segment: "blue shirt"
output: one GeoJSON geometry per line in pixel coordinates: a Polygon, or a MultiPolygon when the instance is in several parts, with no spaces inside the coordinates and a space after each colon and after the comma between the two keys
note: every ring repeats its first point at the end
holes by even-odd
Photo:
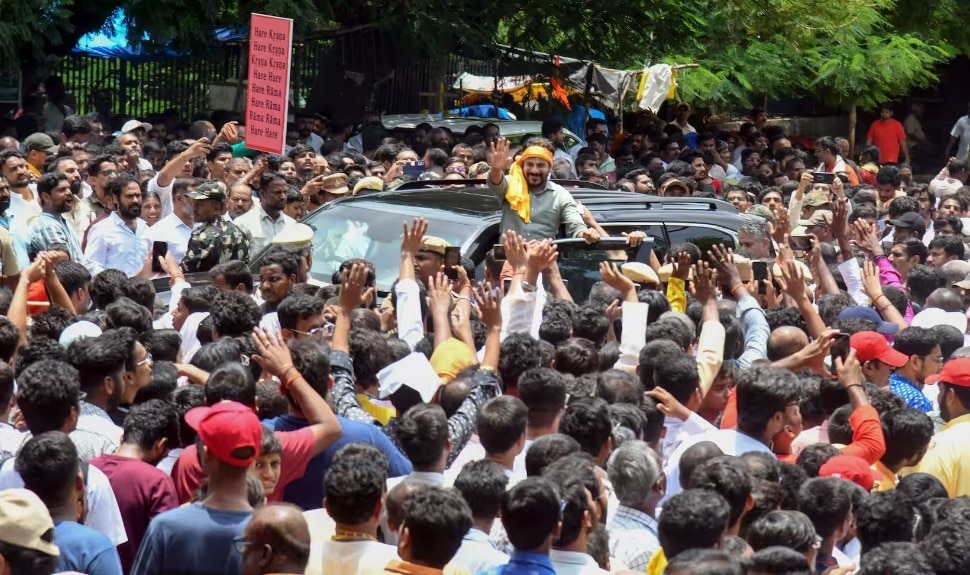
{"type": "Polygon", "coordinates": [[[61,551],[57,561],[57,572],[74,571],[90,575],[122,575],[122,569],[118,553],[113,543],[103,534],[96,530],[72,521],[55,521],[54,542],[61,551]]]}
{"type": "Polygon", "coordinates": [[[555,571],[548,555],[536,553],[515,550],[511,555],[508,564],[485,571],[480,575],[555,575],[555,571]]]}
{"type": "Polygon", "coordinates": [[[241,555],[234,547],[233,539],[241,535],[251,516],[251,512],[222,511],[206,507],[197,502],[186,506],[165,512],[155,517],[151,522],[136,556],[130,575],[179,575],[183,574],[202,575],[219,575],[241,573],[241,555]]]}
{"type": "MultiPolygon", "coordinates": [[[[321,508],[324,495],[324,477],[334,455],[345,445],[359,442],[376,446],[385,456],[388,463],[388,477],[408,476],[413,471],[411,463],[393,444],[382,430],[373,424],[361,423],[343,417],[337,416],[343,432],[340,439],[324,451],[315,456],[308,462],[303,476],[289,483],[284,490],[283,500],[308,510],[321,508]]],[[[263,424],[277,431],[292,431],[304,428],[310,425],[307,420],[289,415],[284,415],[279,417],[265,420],[263,424]]]]}
{"type": "Polygon", "coordinates": [[[905,400],[908,407],[919,410],[925,413],[933,410],[933,404],[912,381],[904,376],[895,372],[890,375],[890,390],[905,400]]]}

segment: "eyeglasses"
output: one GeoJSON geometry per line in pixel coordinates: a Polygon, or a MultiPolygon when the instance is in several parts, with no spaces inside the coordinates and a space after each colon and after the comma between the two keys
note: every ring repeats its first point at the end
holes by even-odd
{"type": "Polygon", "coordinates": [[[328,322],[328,323],[320,327],[312,329],[308,331],[303,331],[292,329],[291,331],[296,334],[308,337],[312,337],[316,336],[321,337],[331,337],[334,330],[334,324],[328,322]]]}
{"type": "Polygon", "coordinates": [[[245,548],[249,545],[255,544],[256,543],[241,536],[233,538],[233,545],[240,554],[244,553],[245,548]]]}
{"type": "Polygon", "coordinates": [[[136,367],[139,367],[143,365],[147,364],[151,365],[153,361],[153,357],[151,353],[146,351],[146,357],[142,361],[135,363],[136,367]]]}

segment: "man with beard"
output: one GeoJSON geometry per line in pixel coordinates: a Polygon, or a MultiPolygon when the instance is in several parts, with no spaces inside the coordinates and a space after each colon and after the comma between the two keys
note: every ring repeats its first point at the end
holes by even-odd
{"type": "MultiPolygon", "coordinates": [[[[11,239],[16,262],[19,269],[29,266],[27,247],[29,241],[30,233],[25,223],[9,212],[11,194],[9,182],[0,174],[0,227],[11,239]]],[[[3,267],[3,275],[9,278],[16,274],[8,273],[9,257],[1,254],[3,267]]]]}
{"type": "Polygon", "coordinates": [[[491,148],[490,165],[487,181],[491,191],[499,197],[502,206],[501,235],[511,229],[527,240],[542,240],[555,238],[561,225],[565,225],[567,237],[581,237],[591,244],[600,240],[600,233],[586,226],[573,198],[565,188],[549,181],[553,157],[553,146],[546,140],[533,140],[534,144],[525,149],[513,162],[508,177],[503,173],[510,160],[510,141],[500,136],[491,148]]]}
{"type": "Polygon", "coordinates": [[[34,255],[47,251],[55,244],[66,245],[71,259],[78,262],[83,262],[83,256],[78,239],[74,234],[64,216],[72,211],[76,199],[71,189],[71,183],[67,176],[59,173],[48,173],[43,175],[37,183],[37,192],[42,206],[43,212],[34,223],[30,238],[28,253],[34,255]]]}
{"type": "Polygon", "coordinates": [[[125,384],[123,376],[130,349],[134,342],[129,339],[133,333],[129,330],[112,330],[100,336],[84,338],[71,343],[68,349],[71,364],[77,369],[80,376],[81,391],[86,394],[81,404],[76,428],[98,435],[110,443],[112,449],[116,449],[120,443],[123,433],[122,428],[115,424],[110,414],[116,411],[121,404],[125,389],[125,384]]]}
{"type": "Polygon", "coordinates": [[[92,194],[78,201],[79,207],[74,214],[75,221],[84,223],[85,229],[79,236],[82,241],[82,250],[86,245],[85,236],[87,231],[90,227],[106,218],[115,207],[114,200],[106,191],[106,185],[120,174],[115,158],[110,155],[103,155],[93,159],[89,164],[88,169],[89,173],[88,180],[92,188],[92,194]]]}
{"type": "Polygon", "coordinates": [[[26,160],[22,154],[16,150],[10,149],[0,152],[0,175],[6,178],[13,193],[10,199],[9,213],[17,216],[25,225],[29,225],[42,211],[34,192],[29,185],[31,181],[31,174],[26,160]]]}
{"type": "Polygon", "coordinates": [[[949,361],[938,375],[928,377],[925,383],[937,383],[939,387],[938,401],[940,409],[940,415],[945,424],[934,436],[930,443],[929,449],[919,466],[919,471],[935,476],[942,482],[951,498],[970,495],[970,451],[965,440],[966,435],[970,430],[970,359],[962,358],[949,361]]]}
{"type": "Polygon", "coordinates": [[[46,170],[50,173],[57,173],[63,175],[68,179],[74,198],[72,210],[64,215],[64,216],[79,243],[91,222],[85,221],[86,211],[81,208],[83,178],[79,167],[74,159],[69,156],[60,156],[53,159],[46,170]]]}
{"type": "Polygon", "coordinates": [[[284,213],[289,186],[284,177],[275,172],[267,172],[261,176],[259,196],[261,201],[259,209],[254,208],[234,220],[234,224],[248,233],[251,239],[251,248],[253,255],[257,254],[283,229],[295,221],[284,213]]]}
{"type": "Polygon", "coordinates": [[[222,217],[226,195],[221,183],[211,180],[201,184],[197,189],[186,194],[193,203],[193,210],[198,227],[193,231],[188,243],[188,248],[180,266],[182,271],[186,273],[208,271],[218,264],[232,260],[248,262],[250,253],[250,240],[247,234],[232,222],[225,221],[222,217]]]}
{"type": "Polygon", "coordinates": [[[101,222],[91,226],[88,232],[87,244],[84,252],[85,264],[92,276],[96,275],[105,269],[118,269],[130,277],[138,276],[148,265],[147,257],[151,247],[148,224],[140,218],[142,203],[142,192],[137,180],[126,174],[119,176],[107,185],[107,191],[114,199],[118,208],[101,222]]]}
{"type": "Polygon", "coordinates": [[[319,153],[322,145],[326,142],[322,137],[313,132],[314,123],[318,115],[310,112],[302,111],[296,117],[299,134],[298,145],[295,147],[300,147],[299,144],[309,146],[315,153],[319,153]]]}
{"type": "Polygon", "coordinates": [[[316,154],[311,146],[303,145],[298,145],[289,151],[287,157],[293,161],[297,171],[297,175],[305,181],[311,180],[314,176],[314,162],[316,154]]]}

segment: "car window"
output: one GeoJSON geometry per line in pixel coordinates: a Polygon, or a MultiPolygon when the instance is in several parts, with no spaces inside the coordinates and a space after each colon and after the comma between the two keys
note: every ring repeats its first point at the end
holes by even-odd
{"type": "Polygon", "coordinates": [[[678,224],[667,223],[665,225],[670,243],[674,244],[688,242],[695,244],[701,249],[702,253],[707,253],[712,245],[722,243],[726,246],[736,248],[736,237],[724,229],[707,224],[678,224]]]}
{"type": "Polygon", "coordinates": [[[635,260],[636,252],[625,247],[622,239],[612,238],[608,240],[602,240],[596,244],[588,245],[583,240],[569,239],[556,240],[559,256],[557,260],[561,275],[566,282],[568,291],[576,303],[581,303],[586,300],[593,285],[601,280],[599,269],[599,264],[604,261],[610,261],[619,264],[635,260]]]}
{"type": "MultiPolygon", "coordinates": [[[[398,211],[392,212],[369,208],[343,206],[338,204],[329,209],[322,209],[309,216],[304,222],[314,228],[313,245],[313,263],[310,274],[315,279],[329,283],[341,262],[354,258],[363,258],[375,264],[378,272],[376,283],[379,290],[387,292],[399,273],[400,245],[403,234],[403,222],[410,221],[412,216],[398,211]]],[[[473,231],[466,225],[431,218],[429,222],[429,235],[441,238],[452,245],[461,246],[473,231]]]]}

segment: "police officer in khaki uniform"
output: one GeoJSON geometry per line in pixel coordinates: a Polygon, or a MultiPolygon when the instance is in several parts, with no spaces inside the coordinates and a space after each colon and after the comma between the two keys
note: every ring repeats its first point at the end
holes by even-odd
{"type": "Polygon", "coordinates": [[[181,266],[182,271],[186,273],[208,271],[217,264],[232,260],[238,260],[248,263],[250,252],[250,239],[247,233],[233,223],[222,219],[226,192],[223,183],[209,180],[185,195],[192,201],[195,221],[200,224],[192,233],[181,266]]]}

